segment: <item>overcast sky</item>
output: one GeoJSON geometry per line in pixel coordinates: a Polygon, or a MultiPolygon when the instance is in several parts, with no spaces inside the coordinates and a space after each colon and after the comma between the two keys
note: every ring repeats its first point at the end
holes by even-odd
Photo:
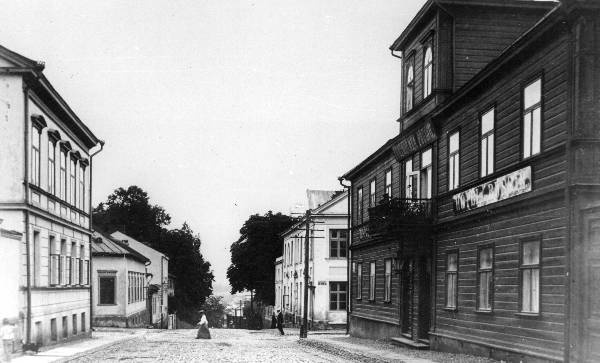
{"type": "Polygon", "coordinates": [[[98,137],[107,141],[105,150],[94,159],[94,204],[104,200],[117,187],[137,184],[149,193],[152,203],[162,205],[173,218],[172,228],[179,227],[185,220],[201,237],[203,254],[213,265],[217,293],[228,289],[225,271],[230,262],[229,245],[239,237],[239,229],[250,214],[272,211],[288,212],[293,204],[304,201],[306,189],[341,189],[336,178],[357,164],[398,132],[400,76],[400,60],[392,57],[388,48],[425,1],[421,0],[353,1],[348,0],[272,1],[157,1],[151,0],[129,1],[38,1],[6,1],[0,13],[0,44],[30,58],[46,62],[45,74],[74,110],[98,137]]]}

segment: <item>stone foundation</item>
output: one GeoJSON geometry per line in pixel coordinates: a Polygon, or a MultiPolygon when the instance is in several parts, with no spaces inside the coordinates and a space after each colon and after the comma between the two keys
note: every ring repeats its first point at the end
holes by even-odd
{"type": "Polygon", "coordinates": [[[94,318],[93,325],[99,327],[111,327],[130,328],[145,327],[148,325],[149,319],[148,312],[144,310],[126,317],[124,316],[118,316],[114,315],[110,316],[95,316],[94,318]]]}

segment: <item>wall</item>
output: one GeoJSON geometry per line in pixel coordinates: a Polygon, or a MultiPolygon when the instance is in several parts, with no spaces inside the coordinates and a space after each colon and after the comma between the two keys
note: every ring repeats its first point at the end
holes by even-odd
{"type": "Polygon", "coordinates": [[[17,75],[8,75],[4,74],[0,76],[0,143],[6,150],[10,150],[11,152],[4,153],[0,161],[0,170],[2,170],[2,178],[0,178],[0,202],[20,202],[24,201],[24,187],[22,182],[25,176],[24,163],[24,101],[22,78],[17,75]]]}
{"type": "Polygon", "coordinates": [[[17,319],[21,311],[20,307],[19,276],[19,263],[20,247],[22,235],[11,233],[4,229],[0,229],[0,251],[3,251],[0,255],[0,286],[2,286],[3,293],[0,302],[0,321],[5,318],[13,319],[17,319]]]}

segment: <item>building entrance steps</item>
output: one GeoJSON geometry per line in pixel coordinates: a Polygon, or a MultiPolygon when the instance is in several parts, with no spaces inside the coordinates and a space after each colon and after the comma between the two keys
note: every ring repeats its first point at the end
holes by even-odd
{"type": "Polygon", "coordinates": [[[430,347],[428,341],[422,339],[417,342],[414,341],[414,340],[403,337],[393,337],[391,338],[390,339],[391,343],[395,345],[407,347],[415,349],[424,350],[428,350],[430,347]]]}

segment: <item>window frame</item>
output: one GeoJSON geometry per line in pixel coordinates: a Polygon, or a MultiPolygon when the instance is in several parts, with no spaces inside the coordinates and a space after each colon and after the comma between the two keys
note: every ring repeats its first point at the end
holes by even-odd
{"type": "Polygon", "coordinates": [[[376,261],[371,261],[369,264],[369,301],[373,303],[376,299],[376,261]]]}
{"type": "Polygon", "coordinates": [[[98,301],[97,305],[102,306],[113,306],[118,304],[117,299],[117,271],[98,270],[98,301]],[[102,288],[101,279],[112,278],[113,280],[113,294],[112,303],[103,302],[102,296],[102,288]]]}
{"type": "Polygon", "coordinates": [[[433,147],[430,146],[423,149],[423,151],[419,152],[420,164],[420,168],[418,172],[419,177],[418,178],[419,188],[418,193],[418,197],[422,199],[431,199],[433,196],[433,164],[434,158],[433,151],[433,147]],[[428,195],[422,195],[423,191],[421,185],[423,181],[423,175],[427,176],[428,195]],[[430,162],[427,166],[423,164],[423,157],[426,152],[430,153],[430,162]]]}
{"type": "Polygon", "coordinates": [[[329,311],[346,311],[347,305],[348,284],[344,281],[329,281],[329,311]],[[333,285],[338,285],[338,290],[333,290],[333,285]],[[334,302],[332,299],[332,295],[333,297],[335,293],[336,300],[334,302]],[[336,308],[332,308],[333,303],[335,302],[336,308]],[[344,289],[340,289],[343,285],[344,289]],[[341,298],[343,294],[343,299],[341,298]]]}
{"type": "Polygon", "coordinates": [[[330,258],[346,258],[346,250],[348,242],[348,230],[341,228],[333,228],[329,230],[329,250],[330,254],[329,255],[330,258]],[[333,244],[336,244],[335,249],[337,252],[337,256],[333,254],[334,249],[333,244]],[[337,237],[333,237],[332,234],[333,232],[337,232],[337,237]],[[345,238],[341,237],[342,232],[345,232],[345,238]],[[341,245],[342,241],[345,245],[343,249],[341,245]]]}
{"type": "Polygon", "coordinates": [[[495,271],[494,267],[495,263],[495,249],[493,244],[485,244],[487,245],[477,246],[477,260],[476,271],[477,273],[476,278],[477,282],[476,299],[476,312],[481,313],[493,313],[494,309],[494,290],[495,286],[494,283],[495,271]],[[488,273],[490,274],[488,290],[488,295],[489,309],[480,307],[481,289],[481,277],[482,273],[488,273]],[[491,267],[483,269],[481,267],[481,251],[485,250],[490,249],[491,253],[491,267]]]}
{"type": "Polygon", "coordinates": [[[359,224],[362,224],[364,220],[364,207],[363,202],[364,194],[363,187],[361,184],[357,189],[357,198],[356,196],[357,204],[357,216],[359,224]]]}
{"type": "Polygon", "coordinates": [[[461,171],[460,173],[461,150],[461,130],[462,129],[458,128],[453,130],[448,133],[447,142],[447,150],[448,160],[446,168],[447,168],[448,182],[448,191],[454,190],[460,187],[461,183],[460,184],[461,171]],[[456,151],[451,151],[451,145],[450,141],[452,137],[458,133],[458,147],[456,151]],[[455,173],[451,173],[450,166],[452,163],[455,173]],[[457,171],[458,174],[456,179],[456,181],[454,177],[457,171]],[[456,156],[456,160],[454,159],[456,156]]]}
{"type": "Polygon", "coordinates": [[[423,60],[422,71],[423,87],[422,85],[423,93],[423,99],[427,99],[429,97],[433,94],[433,76],[434,74],[433,69],[434,65],[433,42],[430,40],[425,43],[423,50],[423,60]],[[427,50],[429,50],[431,54],[431,59],[428,64],[426,61],[427,50]],[[429,71],[428,83],[426,83],[427,78],[426,75],[429,71]]]}
{"type": "MultiPolygon", "coordinates": [[[[521,114],[520,121],[520,150],[521,160],[529,159],[542,153],[544,149],[544,138],[543,134],[544,126],[544,119],[543,115],[544,109],[544,87],[545,81],[544,76],[544,72],[540,71],[527,78],[521,84],[520,91],[520,99],[521,105],[520,110],[521,114]],[[533,117],[533,111],[539,107],[540,119],[539,142],[539,150],[536,154],[531,153],[532,147],[533,136],[532,127],[530,130],[530,154],[525,157],[525,115],[530,111],[533,117]],[[525,108],[525,89],[534,83],[539,80],[540,82],[540,98],[538,102],[532,106],[525,108]]],[[[531,120],[531,126],[533,126],[533,119],[531,120]]]]}
{"type": "Polygon", "coordinates": [[[444,271],[445,275],[445,299],[444,306],[445,310],[456,311],[458,310],[458,289],[460,261],[459,258],[460,258],[459,249],[452,249],[447,251],[446,250],[445,267],[444,271]],[[455,288],[452,297],[454,301],[454,306],[448,305],[449,299],[449,276],[455,275],[455,288]],[[456,271],[449,271],[449,256],[455,254],[456,256],[456,271]]]}
{"type": "Polygon", "coordinates": [[[496,155],[495,151],[496,147],[495,133],[496,127],[496,119],[497,115],[495,103],[483,109],[485,110],[481,112],[480,111],[478,120],[479,126],[478,160],[479,168],[479,177],[484,178],[491,175],[495,173],[496,161],[496,155]],[[483,117],[487,115],[489,112],[493,112],[492,125],[492,129],[484,134],[483,133],[483,117]],[[483,154],[482,151],[482,147],[484,139],[486,140],[486,161],[485,163],[486,169],[484,174],[482,159],[483,154]],[[487,153],[489,150],[489,143],[490,137],[493,141],[492,156],[492,166],[490,172],[489,161],[490,159],[487,153]]]}
{"type": "Polygon", "coordinates": [[[518,315],[531,316],[541,316],[542,310],[542,305],[541,301],[542,293],[542,269],[543,263],[542,254],[543,250],[542,245],[543,242],[541,234],[534,236],[526,237],[520,239],[518,244],[519,248],[518,254],[519,256],[519,279],[518,283],[519,287],[518,306],[518,315]],[[538,269],[538,292],[537,296],[538,308],[537,312],[523,310],[523,271],[538,269]],[[523,247],[525,243],[538,242],[538,255],[539,259],[537,264],[533,265],[523,265],[523,247]]]}
{"type": "Polygon", "coordinates": [[[31,149],[30,166],[31,170],[30,181],[34,186],[41,187],[41,151],[42,141],[41,139],[42,127],[36,123],[32,123],[31,128],[31,149]],[[37,142],[37,148],[34,142],[35,139],[37,142]]]}
{"type": "Polygon", "coordinates": [[[384,190],[387,197],[391,199],[393,196],[393,190],[392,192],[393,186],[392,188],[393,182],[393,167],[390,166],[386,171],[384,178],[384,190]],[[389,185],[388,182],[388,178],[389,180],[389,185]]]}
{"type": "Polygon", "coordinates": [[[404,187],[404,191],[405,199],[414,199],[413,194],[417,196],[416,198],[418,198],[420,194],[420,179],[419,181],[420,175],[420,170],[414,171],[414,159],[412,155],[403,162],[404,166],[405,182],[404,187]],[[408,193],[409,178],[415,177],[415,182],[411,181],[410,187],[411,194],[408,193]],[[410,161],[411,168],[410,173],[407,166],[410,161]],[[414,191],[416,186],[416,194],[414,191]]]}
{"type": "Polygon", "coordinates": [[[357,269],[356,275],[357,283],[357,288],[356,299],[358,300],[362,300],[362,280],[363,276],[362,272],[363,272],[362,266],[363,264],[362,262],[358,262],[356,263],[357,269]]]}
{"type": "Polygon", "coordinates": [[[372,178],[369,183],[369,201],[368,205],[370,209],[376,205],[376,178],[372,178]]]}
{"type": "Polygon", "coordinates": [[[383,301],[387,303],[391,302],[392,296],[392,258],[388,258],[384,259],[384,297],[383,301]],[[388,268],[389,266],[389,270],[388,272],[388,268]]]}
{"type": "Polygon", "coordinates": [[[68,182],[67,173],[68,155],[69,151],[65,148],[61,146],[59,154],[59,185],[60,183],[59,190],[60,198],[66,202],[68,197],[68,182]]]}
{"type": "Polygon", "coordinates": [[[405,98],[404,103],[404,107],[405,113],[409,112],[414,109],[415,105],[414,103],[415,97],[415,87],[414,54],[411,54],[408,59],[405,70],[405,76],[406,83],[404,89],[405,98]],[[412,75],[410,82],[409,80],[409,74],[412,75]],[[409,89],[410,91],[410,99],[409,96],[409,89]]]}
{"type": "Polygon", "coordinates": [[[68,185],[69,189],[68,190],[68,203],[73,206],[77,207],[77,177],[78,160],[72,153],[69,162],[68,185]]]}

